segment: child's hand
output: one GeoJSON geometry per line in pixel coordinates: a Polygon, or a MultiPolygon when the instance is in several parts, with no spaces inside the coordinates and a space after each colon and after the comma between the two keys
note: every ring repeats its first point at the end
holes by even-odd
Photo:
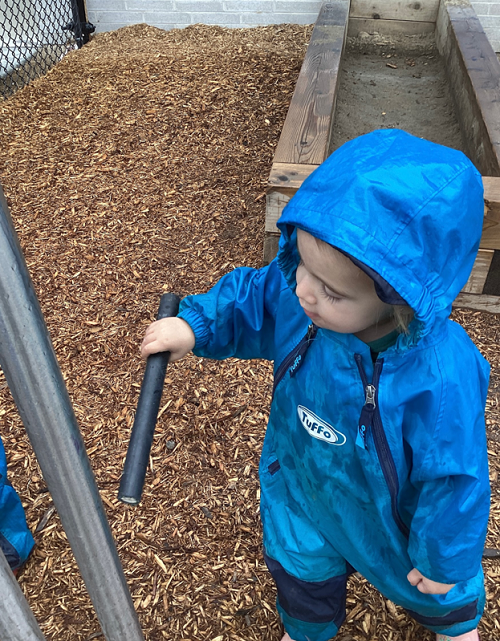
{"type": "Polygon", "coordinates": [[[418,570],[414,568],[408,573],[407,578],[411,585],[415,586],[421,593],[428,594],[445,594],[453,588],[455,584],[446,584],[433,581],[423,576],[418,570]]]}
{"type": "Polygon", "coordinates": [[[147,329],[141,347],[141,356],[145,359],[150,355],[154,353],[167,351],[171,352],[170,362],[176,361],[182,358],[194,348],[195,344],[195,336],[191,328],[187,322],[180,318],[174,317],[169,317],[153,322],[147,329]]]}

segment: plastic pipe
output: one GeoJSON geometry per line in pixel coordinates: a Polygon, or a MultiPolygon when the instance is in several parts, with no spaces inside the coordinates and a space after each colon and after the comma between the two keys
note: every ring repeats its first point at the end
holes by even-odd
{"type": "MultiPolygon", "coordinates": [[[[170,352],[161,352],[148,356],[134,422],[119,490],[118,497],[124,503],[136,506],[140,503],[160,403],[170,352]]],[[[176,316],[178,312],[180,299],[177,295],[169,293],[162,296],[160,303],[157,320],[168,317],[176,316]]]]}

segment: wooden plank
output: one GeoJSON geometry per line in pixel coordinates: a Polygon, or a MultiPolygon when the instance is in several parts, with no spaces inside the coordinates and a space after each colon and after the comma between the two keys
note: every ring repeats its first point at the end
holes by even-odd
{"type": "Polygon", "coordinates": [[[480,249],[477,256],[469,278],[462,291],[466,293],[477,294],[482,294],[484,286],[490,267],[493,257],[495,251],[489,250],[484,250],[480,249]]]}
{"type": "Polygon", "coordinates": [[[435,27],[435,22],[425,22],[413,21],[373,19],[359,18],[350,18],[348,26],[348,37],[357,37],[360,33],[377,34],[384,36],[415,36],[434,33],[435,27]]]}
{"type": "Polygon", "coordinates": [[[328,154],[329,141],[337,90],[339,65],[344,48],[347,30],[349,0],[335,0],[324,4],[316,22],[277,147],[274,162],[314,164],[321,164],[328,154]]]}
{"type": "Polygon", "coordinates": [[[283,210],[296,192],[296,189],[282,188],[273,188],[266,194],[266,209],[265,232],[275,233],[279,231],[275,225],[283,210]]]}
{"type": "Polygon", "coordinates": [[[270,263],[276,256],[278,252],[280,233],[267,233],[264,239],[264,243],[263,264],[266,265],[270,263]]]}
{"type": "Polygon", "coordinates": [[[269,179],[269,185],[276,187],[284,187],[297,190],[305,180],[319,165],[294,164],[290,163],[273,163],[269,179]]]}
{"type": "Polygon", "coordinates": [[[428,22],[435,22],[436,20],[440,0],[419,0],[418,2],[413,0],[351,0],[350,18],[364,18],[375,19],[428,22]]]}
{"type": "Polygon", "coordinates": [[[483,176],[482,179],[483,183],[485,203],[489,211],[493,212],[500,217],[500,177],[483,176]]]}
{"type": "MultiPolygon", "coordinates": [[[[276,223],[283,209],[308,176],[316,169],[318,165],[301,165],[286,163],[274,163],[272,167],[269,182],[270,187],[267,197],[265,232],[277,233],[276,223]]],[[[480,248],[487,250],[500,250],[500,177],[483,177],[484,195],[485,203],[483,231],[480,248]]]]}
{"type": "Polygon", "coordinates": [[[500,178],[496,177],[483,177],[484,196],[485,206],[485,217],[483,227],[483,232],[481,240],[480,247],[484,249],[500,249],[500,178]]]}
{"type": "Polygon", "coordinates": [[[500,312],[500,296],[490,296],[464,293],[460,293],[455,300],[452,307],[459,307],[499,314],[500,312]]]}
{"type": "MultiPolygon", "coordinates": [[[[298,189],[302,183],[319,165],[309,165],[286,163],[273,163],[270,174],[269,181],[269,185],[279,187],[285,187],[298,189]]],[[[487,207],[488,213],[496,219],[500,220],[500,177],[484,176],[482,178],[484,192],[485,206],[487,207]]]]}
{"type": "MultiPolygon", "coordinates": [[[[300,187],[305,179],[316,169],[318,165],[296,165],[288,163],[274,163],[272,167],[269,182],[270,189],[267,195],[266,222],[265,230],[276,233],[276,223],[283,209],[294,194],[300,187]]],[[[480,245],[481,249],[500,249],[500,177],[483,177],[485,208],[485,216],[481,241],[480,245]]]]}
{"type": "Polygon", "coordinates": [[[483,176],[500,176],[500,65],[492,48],[470,3],[465,0],[458,3],[447,0],[442,0],[438,14],[436,26],[436,43],[439,51],[444,58],[457,113],[462,131],[466,152],[483,176]]]}
{"type": "Polygon", "coordinates": [[[493,257],[482,292],[485,295],[500,296],[500,251],[496,249],[493,253],[493,257]]]}
{"type": "Polygon", "coordinates": [[[483,225],[483,230],[480,243],[480,248],[485,249],[497,250],[500,249],[500,222],[494,219],[486,212],[483,225]]]}

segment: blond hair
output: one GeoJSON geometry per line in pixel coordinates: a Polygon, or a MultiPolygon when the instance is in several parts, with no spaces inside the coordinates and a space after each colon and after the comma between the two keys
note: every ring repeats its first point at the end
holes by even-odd
{"type": "Polygon", "coordinates": [[[400,333],[409,334],[409,326],[414,317],[414,310],[410,306],[406,305],[393,305],[393,316],[396,322],[396,328],[400,333]]]}

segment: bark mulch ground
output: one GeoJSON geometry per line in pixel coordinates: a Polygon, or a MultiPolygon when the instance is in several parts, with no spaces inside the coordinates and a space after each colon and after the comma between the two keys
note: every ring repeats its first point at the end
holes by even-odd
{"type": "MultiPolygon", "coordinates": [[[[191,356],[169,368],[143,501],[139,508],[125,507],[116,496],[144,367],[138,353],[144,329],[155,316],[162,291],[184,294],[203,291],[236,265],[261,266],[266,186],[272,158],[312,28],[277,26],[235,31],[199,25],[168,33],[142,24],[99,36],[81,50],[69,53],[49,74],[0,104],[0,177],[84,438],[146,640],[279,641],[281,629],[274,607],[275,593],[261,556],[257,467],[270,401],[271,369],[268,363],[228,361],[220,364],[191,356]]],[[[101,637],[99,627],[66,538],[3,377],[0,381],[0,430],[7,452],[11,480],[22,498],[38,546],[19,581],[48,640],[83,641],[101,637]]],[[[347,621],[338,638],[342,641],[430,641],[431,636],[358,577],[351,578],[347,621]]],[[[498,317],[460,310],[456,314],[493,366],[488,412],[493,502],[488,548],[499,548],[500,497],[497,479],[500,455],[498,317]]],[[[481,630],[483,641],[498,639],[499,561],[485,560],[489,602],[481,630]]]]}

